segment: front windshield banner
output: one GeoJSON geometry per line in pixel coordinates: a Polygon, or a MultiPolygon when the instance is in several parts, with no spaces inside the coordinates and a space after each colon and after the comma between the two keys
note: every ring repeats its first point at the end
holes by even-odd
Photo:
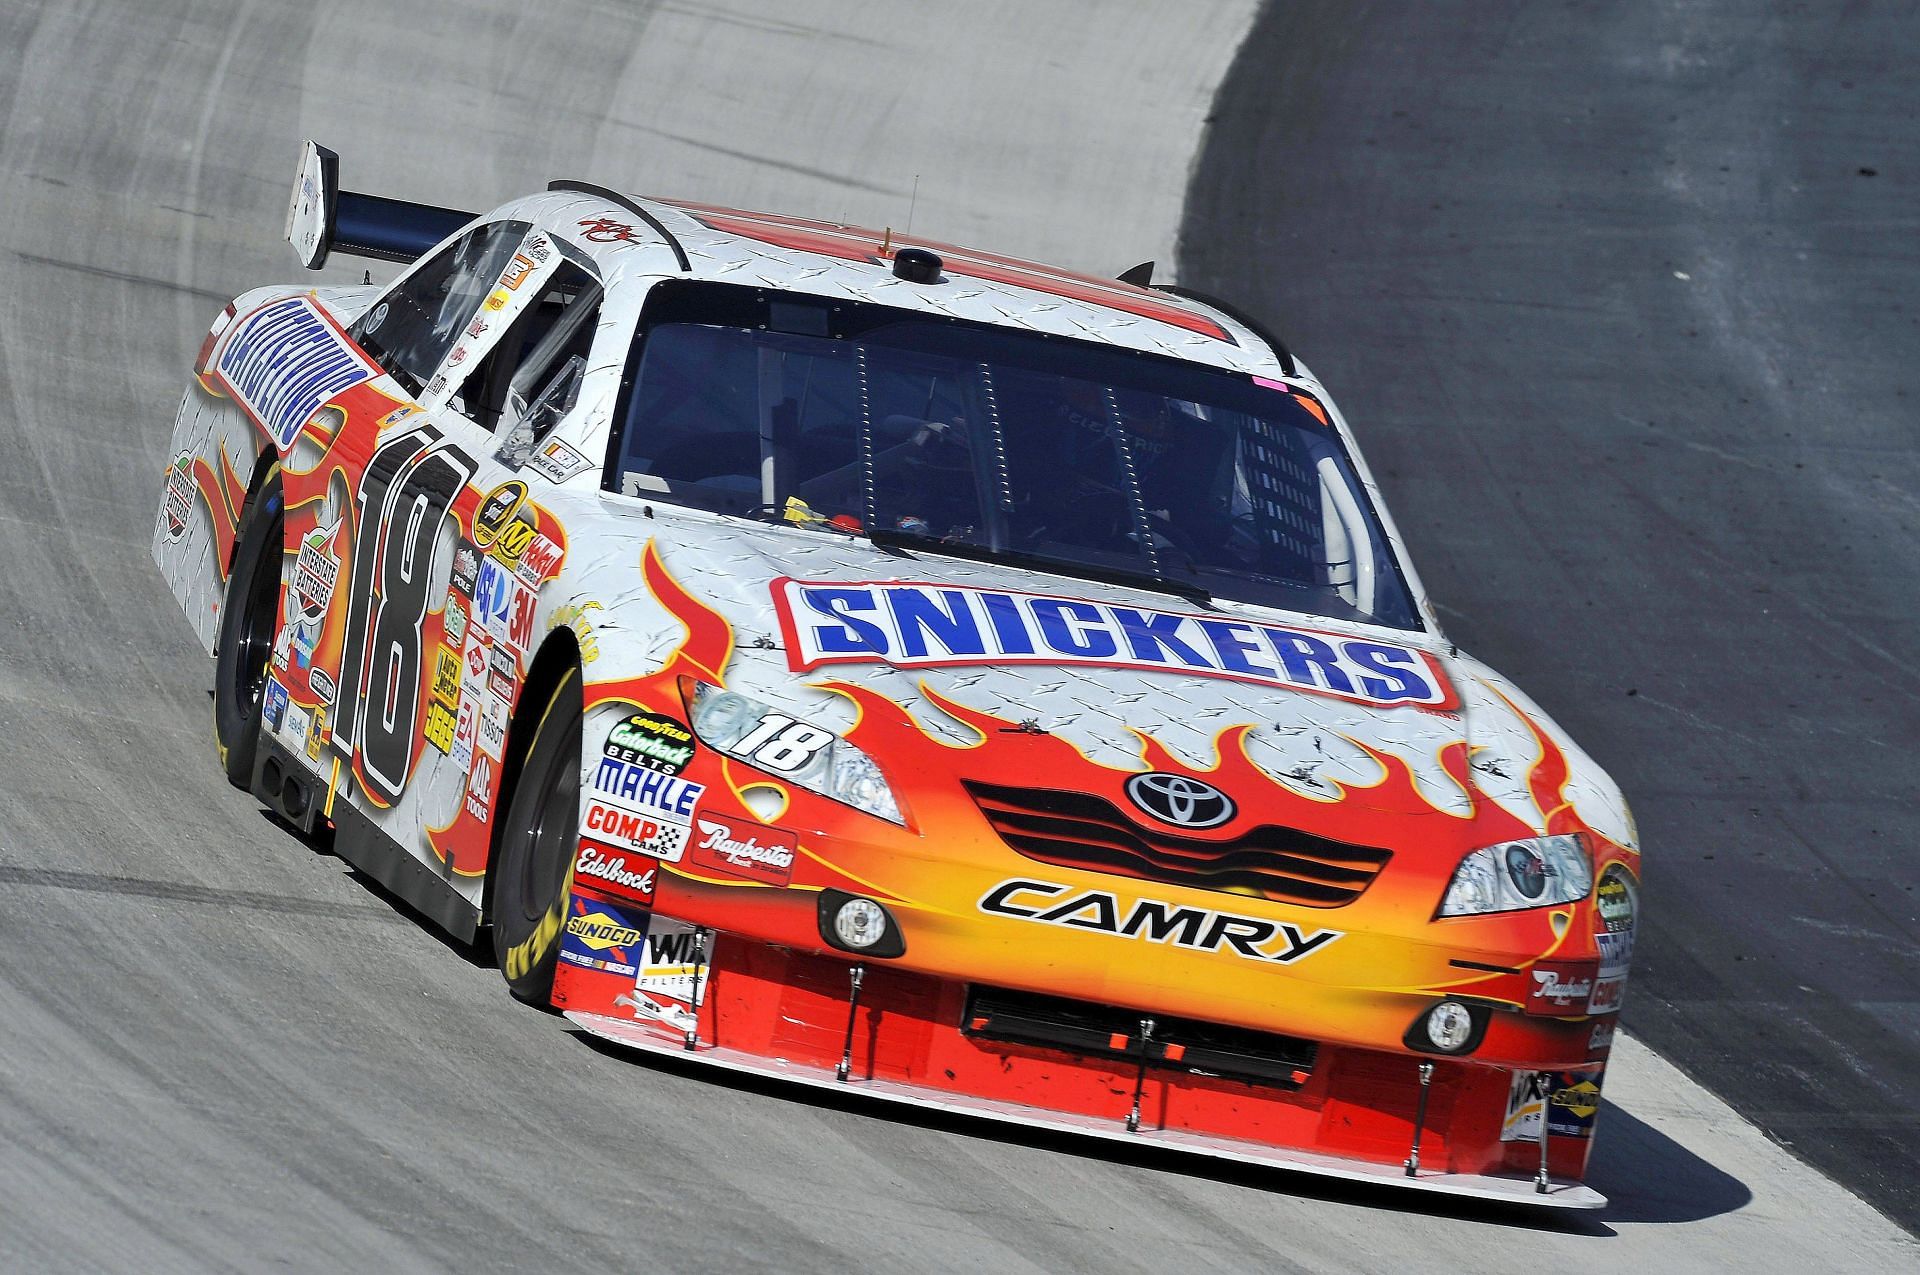
{"type": "Polygon", "coordinates": [[[1303,390],[1168,358],[876,306],[714,284],[666,283],[650,299],[628,372],[614,476],[622,493],[803,527],[1086,578],[1143,585],[1197,600],[1224,598],[1312,615],[1413,630],[1423,627],[1392,550],[1327,412],[1303,390]]]}
{"type": "Polygon", "coordinates": [[[1083,599],[973,587],[899,582],[818,582],[781,578],[771,585],[790,666],[796,673],[836,662],[882,662],[901,667],[947,665],[1092,665],[1212,676],[1326,694],[1378,706],[1414,705],[1451,710],[1458,702],[1435,661],[1418,649],[1345,635],[1273,625],[1220,613],[1201,615],[1122,606],[1083,599]]]}

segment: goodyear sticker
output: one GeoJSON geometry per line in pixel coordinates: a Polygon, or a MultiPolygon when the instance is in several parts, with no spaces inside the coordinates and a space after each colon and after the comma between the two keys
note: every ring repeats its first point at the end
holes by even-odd
{"type": "Polygon", "coordinates": [[[692,760],[696,751],[693,733],[685,723],[669,716],[637,711],[613,726],[605,740],[604,751],[607,757],[671,775],[678,775],[692,760]]]}

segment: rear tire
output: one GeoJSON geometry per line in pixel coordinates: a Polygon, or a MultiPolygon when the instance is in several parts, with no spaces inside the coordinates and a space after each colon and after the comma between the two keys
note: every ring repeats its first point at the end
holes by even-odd
{"type": "Polygon", "coordinates": [[[492,870],[492,933],[496,957],[509,988],[517,998],[542,1006],[549,1003],[577,843],[583,720],[582,678],[577,667],[569,667],[542,708],[525,760],[499,828],[500,839],[492,870]]]}
{"type": "Polygon", "coordinates": [[[245,791],[250,786],[261,726],[263,693],[281,618],[281,570],[284,557],[282,492],[277,465],[251,503],[234,556],[218,633],[214,699],[215,741],[230,783],[245,791]]]}

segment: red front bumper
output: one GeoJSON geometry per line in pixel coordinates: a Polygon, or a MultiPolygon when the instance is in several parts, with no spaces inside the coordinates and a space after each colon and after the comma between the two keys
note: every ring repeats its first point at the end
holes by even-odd
{"type": "Polygon", "coordinates": [[[1007,1039],[978,1014],[969,985],[866,961],[855,1001],[853,957],[819,955],[705,930],[651,955],[644,936],[651,925],[656,937],[675,923],[575,889],[553,1002],[585,1030],[623,1044],[759,1074],[1020,1123],[1349,1178],[1562,1207],[1600,1207],[1605,1199],[1576,1183],[1587,1167],[1601,1068],[1547,1083],[1537,1098],[1540,1117],[1516,1124],[1529,1074],[1468,1062],[1310,1042],[1287,1042],[1305,1051],[1257,1082],[1232,1079],[1156,1056],[1143,1069],[1138,1035],[1086,1052],[1007,1039]],[[1537,1191],[1543,1123],[1549,1187],[1537,1191]],[[1418,1173],[1406,1168],[1419,1123],[1418,1173]],[[1422,1114],[1422,1063],[1432,1064],[1422,1114]],[[668,990],[638,995],[635,984],[668,990]],[[1137,1104],[1138,1130],[1128,1129],[1137,1104]]]}

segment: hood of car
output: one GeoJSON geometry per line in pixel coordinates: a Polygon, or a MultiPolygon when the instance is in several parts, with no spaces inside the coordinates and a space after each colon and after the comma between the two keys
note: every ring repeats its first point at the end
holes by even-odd
{"type": "Polygon", "coordinates": [[[850,537],[729,523],[723,534],[661,518],[639,542],[640,581],[652,602],[680,619],[698,664],[727,687],[848,737],[875,758],[912,818],[959,799],[983,812],[1010,845],[1033,857],[1142,875],[1141,857],[1169,862],[1229,845],[1266,844],[1276,854],[1323,853],[1365,875],[1391,855],[1413,856],[1448,872],[1468,848],[1544,832],[1581,797],[1617,841],[1625,817],[1610,786],[1533,705],[1484,666],[1450,652],[1443,640],[1230,603],[1204,604],[1137,588],[933,554],[889,552],[850,537]]]}

